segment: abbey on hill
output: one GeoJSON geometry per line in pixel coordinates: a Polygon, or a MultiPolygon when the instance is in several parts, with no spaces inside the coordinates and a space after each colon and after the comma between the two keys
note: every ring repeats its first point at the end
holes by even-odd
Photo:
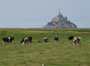
{"type": "Polygon", "coordinates": [[[45,28],[77,28],[77,26],[73,23],[66,18],[68,17],[64,17],[60,12],[60,10],[57,16],[53,18],[51,22],[47,22],[49,23],[43,27],[45,28]]]}

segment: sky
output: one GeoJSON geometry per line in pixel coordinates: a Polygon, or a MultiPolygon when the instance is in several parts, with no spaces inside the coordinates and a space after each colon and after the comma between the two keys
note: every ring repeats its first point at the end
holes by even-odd
{"type": "Polygon", "coordinates": [[[45,25],[52,20],[52,18],[56,16],[58,14],[58,10],[60,10],[60,12],[64,15],[62,16],[67,16],[68,20],[69,20],[78,26],[78,28],[90,28],[90,0],[0,0],[0,28],[40,28],[45,25]]]}

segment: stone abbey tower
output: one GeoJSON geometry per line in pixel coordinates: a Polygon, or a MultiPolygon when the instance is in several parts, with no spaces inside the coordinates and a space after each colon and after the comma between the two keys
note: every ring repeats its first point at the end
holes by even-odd
{"type": "Polygon", "coordinates": [[[58,14],[58,15],[51,20],[51,22],[47,22],[49,23],[43,27],[46,28],[77,28],[77,26],[73,23],[66,18],[68,17],[64,17],[60,12],[60,10],[58,14]]]}

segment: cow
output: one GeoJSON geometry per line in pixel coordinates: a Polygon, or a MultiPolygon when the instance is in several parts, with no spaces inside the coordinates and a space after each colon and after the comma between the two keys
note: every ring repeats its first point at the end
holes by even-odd
{"type": "Polygon", "coordinates": [[[74,45],[78,44],[76,43],[81,44],[81,40],[80,42],[81,38],[82,37],[74,37],[73,41],[73,45],[74,45]]]}
{"type": "Polygon", "coordinates": [[[5,42],[10,43],[15,39],[12,37],[8,37],[6,38],[2,38],[2,42],[4,45],[5,42]]]}
{"type": "Polygon", "coordinates": [[[57,37],[54,37],[54,39],[56,42],[57,44],[59,40],[59,37],[55,36],[57,37]]]}
{"type": "Polygon", "coordinates": [[[43,40],[44,42],[48,42],[48,37],[44,37],[43,40]]]}
{"type": "Polygon", "coordinates": [[[22,45],[25,45],[27,43],[32,42],[32,37],[24,37],[21,41],[22,45]]]}
{"type": "Polygon", "coordinates": [[[80,44],[81,44],[81,40],[80,42],[81,38],[82,37],[78,37],[70,36],[67,38],[72,41],[73,41],[73,46],[77,44],[77,43],[80,44]]]}

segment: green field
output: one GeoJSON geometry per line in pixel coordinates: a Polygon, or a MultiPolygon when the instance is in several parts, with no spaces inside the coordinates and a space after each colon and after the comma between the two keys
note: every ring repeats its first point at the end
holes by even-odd
{"type": "Polygon", "coordinates": [[[41,29],[38,28],[34,29],[0,29],[0,66],[42,66],[42,64],[45,64],[45,66],[90,66],[90,29],[41,29]],[[68,36],[72,35],[78,37],[78,36],[82,38],[81,41],[81,42],[83,44],[74,46],[71,44],[73,43],[68,40],[68,36]],[[25,37],[26,36],[32,36],[33,38],[33,42],[28,44],[24,46],[22,46],[20,42],[23,37],[25,37]],[[3,46],[2,42],[2,38],[5,37],[9,37],[7,36],[11,36],[15,38],[15,40],[11,43],[10,44],[6,43],[3,46]],[[43,42],[42,40],[43,37],[47,37],[49,38],[49,42],[47,43],[43,42]],[[56,42],[55,44],[54,38],[56,36],[58,36],[60,39],[57,45],[56,42]],[[41,43],[38,43],[38,41],[42,41],[41,43]]]}

